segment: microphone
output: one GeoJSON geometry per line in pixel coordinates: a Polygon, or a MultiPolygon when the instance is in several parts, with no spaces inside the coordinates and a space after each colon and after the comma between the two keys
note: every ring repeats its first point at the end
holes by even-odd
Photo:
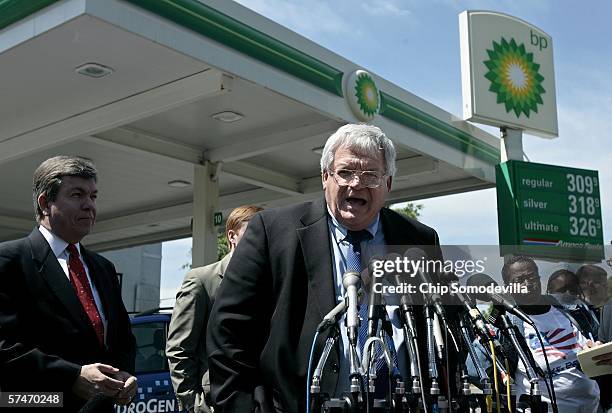
{"type": "Polygon", "coordinates": [[[489,328],[487,326],[480,312],[477,308],[473,299],[469,295],[465,295],[461,293],[459,289],[456,289],[454,293],[455,295],[464,306],[465,307],[475,329],[478,335],[489,341],[495,337],[495,333],[489,328]]]}
{"type": "Polygon", "coordinates": [[[445,345],[442,334],[442,329],[440,323],[439,317],[434,313],[433,328],[433,332],[435,340],[436,351],[437,355],[440,360],[444,359],[444,349],[445,345]]]}
{"type": "MultiPolygon", "coordinates": [[[[424,268],[426,265],[414,264],[419,262],[424,263],[428,255],[420,248],[410,248],[404,253],[404,257],[413,262],[413,267],[416,277],[418,277],[421,283],[433,285],[431,278],[424,268]]],[[[439,294],[435,292],[430,292],[428,295],[436,313],[445,324],[446,320],[445,312],[441,302],[441,298],[439,294]]]]}
{"type": "Polygon", "coordinates": [[[345,297],[347,304],[346,326],[347,326],[349,342],[354,345],[357,345],[357,340],[360,320],[358,314],[358,293],[361,283],[360,273],[354,272],[346,272],[343,277],[343,286],[345,290],[345,297]]]}
{"type": "MultiPolygon", "coordinates": [[[[471,296],[476,299],[487,302],[492,302],[497,305],[504,307],[507,311],[512,313],[530,325],[534,325],[533,321],[518,307],[516,302],[513,297],[507,294],[493,292],[489,293],[485,291],[481,293],[479,292],[472,293],[471,296]]],[[[468,287],[497,286],[499,284],[488,275],[483,273],[479,273],[471,276],[466,283],[468,287]]]]}
{"type": "MultiPolygon", "coordinates": [[[[347,310],[347,304],[346,300],[342,300],[328,313],[324,317],[320,324],[317,327],[317,331],[320,333],[324,331],[339,321],[347,310]]],[[[360,304],[363,297],[363,289],[358,290],[358,300],[360,304]]]]}
{"type": "Polygon", "coordinates": [[[368,319],[368,337],[374,337],[376,334],[378,320],[383,321],[385,320],[385,310],[382,301],[382,294],[380,289],[376,292],[375,285],[376,283],[374,273],[376,262],[386,261],[384,257],[376,256],[371,258],[368,267],[368,272],[370,280],[369,287],[368,319]]]}

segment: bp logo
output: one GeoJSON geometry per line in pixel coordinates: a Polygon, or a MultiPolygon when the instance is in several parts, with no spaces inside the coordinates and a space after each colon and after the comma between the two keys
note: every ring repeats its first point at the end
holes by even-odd
{"type": "Polygon", "coordinates": [[[357,118],[363,121],[370,121],[378,114],[380,107],[380,93],[372,76],[367,71],[361,70],[357,70],[348,76],[345,86],[345,95],[351,109],[357,118]]]}
{"type": "Polygon", "coordinates": [[[483,62],[488,69],[485,76],[491,83],[488,90],[497,94],[497,104],[503,103],[507,113],[514,112],[518,119],[522,113],[529,119],[531,112],[538,113],[538,105],[544,104],[541,95],[546,92],[541,83],[545,79],[539,72],[540,65],[533,60],[533,53],[527,53],[524,44],[517,45],[514,39],[507,41],[502,37],[500,44],[493,40],[493,50],[486,49],[490,59],[483,62]]]}

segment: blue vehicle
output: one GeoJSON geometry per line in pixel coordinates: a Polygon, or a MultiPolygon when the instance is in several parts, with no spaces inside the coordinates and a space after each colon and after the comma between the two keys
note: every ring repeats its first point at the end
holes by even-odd
{"type": "Polygon", "coordinates": [[[115,412],[120,413],[152,413],[181,412],[178,408],[178,403],[172,387],[167,359],[165,355],[166,340],[171,316],[171,308],[160,308],[132,315],[131,320],[132,331],[136,339],[136,355],[135,372],[138,379],[138,390],[134,401],[127,406],[115,406],[115,412]]]}

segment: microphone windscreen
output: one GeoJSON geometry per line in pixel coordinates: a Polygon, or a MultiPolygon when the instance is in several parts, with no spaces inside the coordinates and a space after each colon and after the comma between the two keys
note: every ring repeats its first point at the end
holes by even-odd
{"type": "MultiPolygon", "coordinates": [[[[495,280],[488,275],[483,273],[478,273],[470,276],[466,282],[467,287],[476,286],[488,286],[492,285],[497,286],[498,284],[495,280]]],[[[492,299],[485,293],[480,293],[476,292],[469,294],[472,298],[488,302],[492,299]]]]}
{"type": "Polygon", "coordinates": [[[350,271],[351,272],[346,272],[343,276],[343,281],[342,279],[344,290],[348,289],[351,286],[355,286],[358,290],[362,282],[361,281],[360,274],[356,272],[350,271]]]}
{"type": "Polygon", "coordinates": [[[425,260],[429,257],[428,256],[423,250],[419,248],[414,247],[405,251],[403,255],[407,258],[412,261],[418,261],[425,260]]]}
{"type": "Polygon", "coordinates": [[[362,281],[363,289],[372,295],[373,282],[377,273],[380,273],[384,262],[387,258],[381,255],[373,255],[369,260],[367,268],[367,271],[362,271],[361,278],[362,276],[362,281]]]}

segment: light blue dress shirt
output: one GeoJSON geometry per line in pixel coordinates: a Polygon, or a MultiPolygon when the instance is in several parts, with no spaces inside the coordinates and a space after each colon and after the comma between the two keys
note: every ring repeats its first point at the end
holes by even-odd
{"type": "MultiPolygon", "coordinates": [[[[345,291],[342,283],[342,279],[347,267],[346,262],[347,253],[350,245],[346,238],[348,230],[339,223],[328,208],[328,224],[333,254],[334,291],[337,303],[343,300],[345,291]]],[[[386,246],[382,225],[380,225],[380,214],[378,214],[373,221],[366,229],[374,238],[361,242],[362,263],[368,263],[370,258],[376,255],[382,255],[386,253],[385,244],[386,246]]],[[[347,330],[344,316],[339,322],[341,342],[341,352],[338,385],[334,397],[338,397],[344,392],[349,392],[349,347],[347,330]]],[[[394,310],[399,306],[386,305],[386,310],[393,327],[393,339],[397,354],[400,371],[405,379],[406,365],[406,357],[403,344],[404,339],[401,321],[394,310]]],[[[360,305],[368,305],[369,295],[364,294],[360,305]]],[[[369,289],[367,285],[365,290],[369,289]]]]}

